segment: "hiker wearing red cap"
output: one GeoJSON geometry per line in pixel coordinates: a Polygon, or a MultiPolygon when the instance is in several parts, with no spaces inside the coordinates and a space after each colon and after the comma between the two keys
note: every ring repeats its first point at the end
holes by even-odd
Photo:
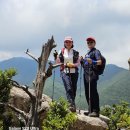
{"type": "Polygon", "coordinates": [[[85,115],[89,115],[91,117],[99,117],[100,108],[99,107],[99,97],[97,89],[97,82],[99,78],[98,67],[102,65],[102,63],[101,56],[102,58],[100,51],[95,48],[96,42],[96,41],[93,37],[89,37],[85,40],[87,41],[87,45],[89,49],[88,53],[86,54],[84,59],[83,60],[84,75],[84,79],[85,93],[86,99],[89,106],[89,111],[84,113],[85,115]]]}
{"type": "Polygon", "coordinates": [[[74,45],[73,47],[73,41],[72,37],[68,36],[69,37],[65,37],[64,42],[64,48],[61,49],[57,58],[57,63],[63,63],[63,65],[61,67],[60,72],[61,70],[61,75],[64,85],[66,92],[67,99],[70,104],[70,109],[72,112],[76,112],[75,100],[77,87],[78,75],[78,66],[80,63],[79,56],[79,52],[73,49],[74,45]]]}

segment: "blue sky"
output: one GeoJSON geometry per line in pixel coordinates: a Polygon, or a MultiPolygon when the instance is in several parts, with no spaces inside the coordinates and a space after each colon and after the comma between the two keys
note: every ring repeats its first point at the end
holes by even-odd
{"type": "MultiPolygon", "coordinates": [[[[29,47],[30,51],[38,57],[40,54],[42,45],[53,35],[57,45],[56,49],[58,50],[63,47],[63,41],[65,36],[71,36],[73,37],[75,49],[79,51],[81,55],[85,55],[87,51],[87,48],[85,39],[90,36],[95,37],[97,43],[96,46],[102,53],[106,58],[108,64],[114,64],[128,69],[128,65],[127,61],[130,56],[130,7],[129,9],[130,4],[130,0],[69,0],[54,0],[56,1],[48,0],[0,0],[0,60],[4,60],[13,57],[29,57],[23,52],[29,47]]],[[[49,59],[53,59],[52,53],[49,59]]]]}

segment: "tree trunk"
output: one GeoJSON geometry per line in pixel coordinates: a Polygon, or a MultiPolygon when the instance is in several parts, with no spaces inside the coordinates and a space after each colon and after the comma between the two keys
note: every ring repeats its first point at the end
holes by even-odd
{"type": "Polygon", "coordinates": [[[38,70],[34,84],[35,90],[35,94],[33,94],[28,90],[29,86],[25,85],[21,85],[16,81],[10,79],[12,86],[14,86],[21,89],[29,96],[30,100],[30,104],[27,105],[30,105],[30,109],[29,112],[25,112],[25,111],[18,108],[14,105],[8,104],[9,103],[4,103],[0,102],[0,106],[4,106],[8,107],[14,111],[15,112],[20,114],[23,119],[24,117],[25,125],[28,127],[37,127],[41,128],[40,125],[40,115],[45,112],[44,108],[41,107],[42,99],[42,95],[46,79],[52,75],[52,69],[57,67],[61,65],[60,64],[56,65],[49,63],[49,67],[46,71],[46,64],[48,63],[48,59],[51,52],[54,47],[56,47],[56,44],[54,44],[54,40],[52,35],[52,38],[48,40],[48,42],[43,45],[41,55],[39,58],[35,58],[31,53],[30,54],[28,49],[27,48],[26,54],[27,54],[35,60],[38,64],[38,70]]]}
{"type": "MultiPolygon", "coordinates": [[[[53,48],[57,46],[54,43],[54,41],[53,36],[44,46],[43,44],[41,55],[38,60],[38,70],[35,82],[35,91],[36,101],[34,111],[34,115],[32,121],[32,125],[36,127],[39,127],[40,123],[39,125],[39,119],[38,112],[41,108],[41,103],[42,95],[46,79],[52,74],[48,74],[46,71],[46,64],[47,64],[50,53],[53,48]]],[[[51,70],[52,72],[52,69],[51,70]]]]}
{"type": "Polygon", "coordinates": [[[130,71],[130,57],[128,60],[129,69],[130,71]]]}

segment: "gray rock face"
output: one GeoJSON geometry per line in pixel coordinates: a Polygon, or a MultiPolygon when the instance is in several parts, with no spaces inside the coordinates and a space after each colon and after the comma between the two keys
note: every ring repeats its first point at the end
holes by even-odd
{"type": "MultiPolygon", "coordinates": [[[[26,112],[29,112],[30,103],[30,99],[28,95],[23,90],[19,88],[14,87],[11,89],[9,103],[18,108],[26,112]]],[[[47,108],[49,108],[49,103],[51,102],[51,98],[50,100],[49,96],[43,94],[42,101],[42,107],[47,108]]],[[[30,89],[28,90],[33,94],[34,94],[34,90],[30,89]]]]}
{"type": "MultiPolygon", "coordinates": [[[[90,117],[86,116],[83,113],[85,112],[82,110],[81,109],[80,114],[78,112],[77,115],[78,120],[74,123],[73,127],[72,127],[68,130],[106,130],[108,128],[107,124],[109,120],[108,118],[101,115],[100,116],[99,118],[90,117]]],[[[14,87],[11,90],[11,91],[9,103],[22,110],[26,112],[29,112],[30,100],[29,96],[21,89],[14,87]]],[[[49,104],[52,100],[47,96],[43,94],[42,103],[42,107],[46,109],[44,110],[48,110],[49,108],[49,104]]],[[[45,113],[43,113],[41,118],[42,120],[45,116],[46,111],[45,113]]],[[[33,93],[34,93],[34,90],[31,90],[30,88],[30,92],[33,93]]]]}
{"type": "Polygon", "coordinates": [[[70,128],[70,130],[106,130],[108,127],[107,123],[109,120],[110,119],[106,117],[101,115],[100,116],[99,118],[92,117],[86,116],[83,114],[84,112],[82,109],[79,115],[79,112],[77,115],[78,118],[76,122],[74,123],[73,127],[70,128]]]}

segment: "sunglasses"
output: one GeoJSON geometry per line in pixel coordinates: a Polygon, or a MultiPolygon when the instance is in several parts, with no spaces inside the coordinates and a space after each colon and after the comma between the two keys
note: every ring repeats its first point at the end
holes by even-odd
{"type": "Polygon", "coordinates": [[[93,44],[95,42],[92,41],[88,41],[87,44],[93,44]]]}
{"type": "Polygon", "coordinates": [[[72,43],[72,41],[65,41],[65,43],[72,43]]]}

